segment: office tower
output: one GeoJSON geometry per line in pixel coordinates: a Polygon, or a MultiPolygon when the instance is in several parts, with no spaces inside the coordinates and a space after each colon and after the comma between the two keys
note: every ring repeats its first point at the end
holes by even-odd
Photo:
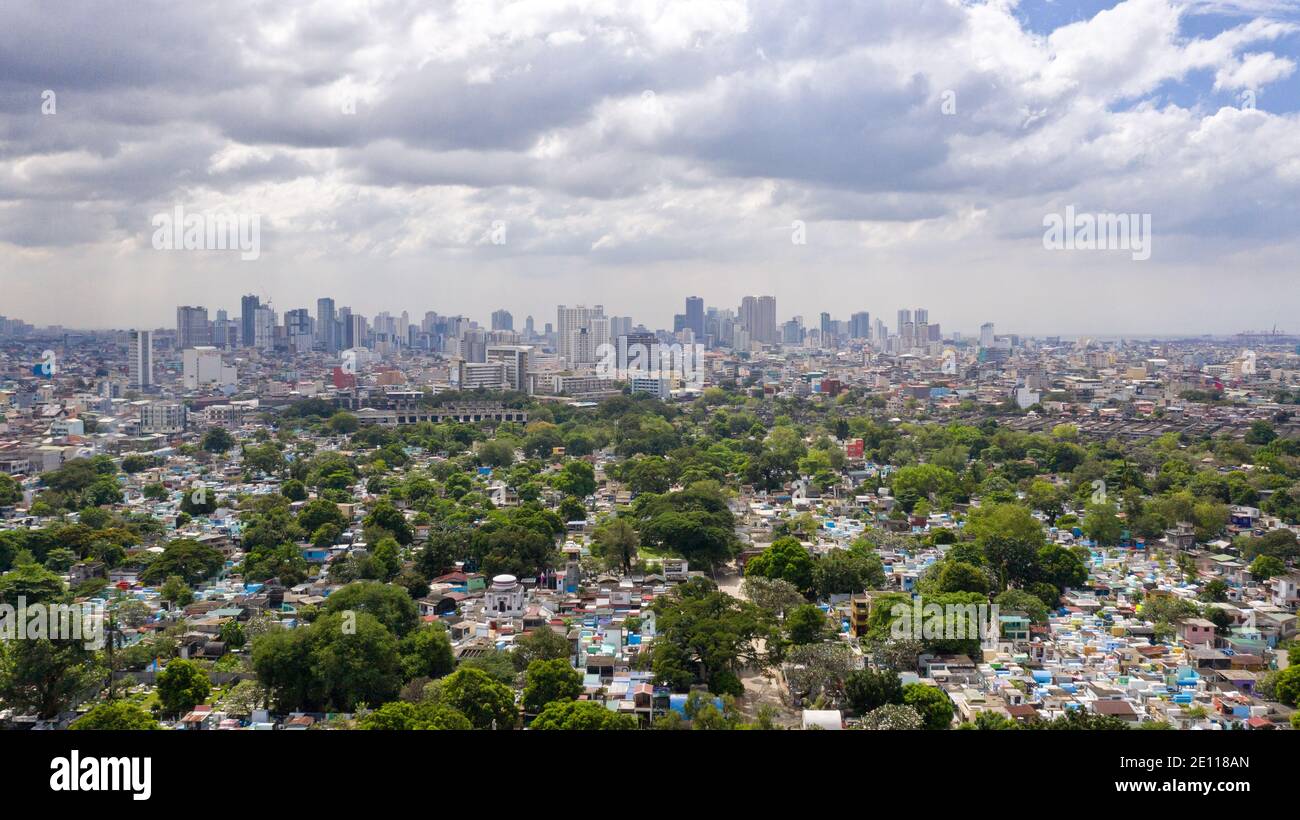
{"type": "Polygon", "coordinates": [[[942,341],[941,325],[937,324],[932,324],[928,326],[929,330],[928,341],[933,342],[942,341]]]}
{"type": "Polygon", "coordinates": [[[467,362],[476,363],[482,363],[487,361],[486,353],[488,345],[488,332],[481,328],[465,327],[458,336],[459,356],[467,362]]]}
{"type": "Polygon", "coordinates": [[[610,317],[610,334],[611,338],[616,339],[624,335],[631,333],[633,329],[633,324],[631,316],[625,316],[621,317],[610,317]]]}
{"type": "Polygon", "coordinates": [[[352,315],[351,308],[347,306],[341,306],[336,313],[335,327],[336,342],[339,350],[349,349],[354,346],[352,336],[353,325],[351,319],[352,315]]]}
{"type": "Polygon", "coordinates": [[[338,341],[336,328],[335,301],[329,297],[317,299],[317,306],[316,342],[320,349],[328,353],[334,353],[338,351],[338,341]]]}
{"type": "Polygon", "coordinates": [[[918,326],[924,324],[928,324],[928,309],[918,308],[914,312],[914,323],[918,326]]]}
{"type": "Polygon", "coordinates": [[[980,332],[980,346],[983,348],[992,348],[995,340],[994,329],[994,324],[990,322],[981,325],[980,332]]]}
{"type": "Polygon", "coordinates": [[[229,320],[227,310],[218,310],[215,319],[212,324],[212,344],[219,348],[228,349],[238,347],[238,324],[229,320]]]}
{"type": "Polygon", "coordinates": [[[312,344],[312,333],[311,318],[309,312],[305,307],[285,312],[284,322],[290,348],[295,352],[300,353],[310,351],[312,344]]]}
{"type": "Polygon", "coordinates": [[[687,328],[687,318],[685,314],[674,314],[673,325],[673,333],[676,334],[680,333],[687,328]]]}
{"type": "Polygon", "coordinates": [[[246,348],[255,347],[257,312],[261,307],[259,296],[250,294],[241,297],[241,319],[240,346],[246,348]]]}
{"type": "Polygon", "coordinates": [[[704,299],[694,296],[688,296],[685,301],[685,315],[686,325],[694,332],[696,339],[701,339],[705,336],[704,321],[704,299]]]}
{"type": "Polygon", "coordinates": [[[349,328],[347,335],[350,348],[363,348],[368,347],[368,324],[365,316],[358,314],[353,314],[349,312],[348,320],[349,328]]]}
{"type": "Polygon", "coordinates": [[[784,323],[782,327],[782,340],[783,344],[792,345],[799,345],[803,343],[804,339],[804,332],[801,317],[795,317],[784,323]]]}
{"type": "Polygon", "coordinates": [[[570,330],[565,341],[567,354],[564,358],[567,366],[571,368],[578,366],[593,364],[596,360],[596,350],[593,333],[589,327],[575,327],[570,330]]]}
{"type": "Polygon", "coordinates": [[[822,344],[826,344],[833,338],[832,322],[830,313],[823,311],[820,315],[819,328],[821,335],[822,344]]]}
{"type": "Polygon", "coordinates": [[[871,327],[870,314],[865,311],[859,311],[852,314],[850,318],[848,336],[853,339],[869,339],[871,334],[871,327]]]}
{"type": "Polygon", "coordinates": [[[144,389],[153,386],[152,335],[152,331],[132,330],[129,334],[129,387],[136,389],[144,389]]]}
{"type": "Polygon", "coordinates": [[[505,364],[505,379],[510,389],[521,392],[531,393],[528,372],[530,356],[533,347],[518,345],[491,345],[486,348],[486,361],[490,363],[499,362],[505,364]]]}
{"type": "Polygon", "coordinates": [[[276,312],[268,306],[261,306],[254,309],[253,320],[253,340],[250,346],[262,350],[270,350],[274,349],[276,319],[276,312]]]}
{"type": "Polygon", "coordinates": [[[883,345],[888,337],[888,331],[886,323],[881,319],[877,318],[874,323],[874,341],[879,345],[883,345]]]}
{"type": "Polygon", "coordinates": [[[742,299],[739,311],[739,324],[746,330],[749,341],[769,344],[777,343],[776,308],[775,296],[747,296],[742,299]]]}
{"type": "Polygon", "coordinates": [[[182,349],[210,345],[211,339],[207,309],[200,306],[177,306],[177,348],[182,349]]]}
{"type": "Polygon", "coordinates": [[[611,322],[608,317],[601,316],[592,318],[591,326],[593,350],[593,362],[607,346],[612,345],[611,322]]]}
{"type": "Polygon", "coordinates": [[[535,323],[532,315],[527,315],[525,322],[525,337],[531,340],[535,335],[535,323]]]}
{"type": "MultiPolygon", "coordinates": [[[[560,304],[557,308],[557,353],[570,365],[577,361],[573,345],[576,330],[586,331],[585,343],[591,344],[592,321],[597,318],[604,318],[603,305],[597,305],[591,308],[580,305],[571,308],[560,304]]],[[[594,346],[590,352],[584,352],[586,356],[594,355],[594,346]]],[[[586,358],[584,362],[594,361],[594,359],[586,358]]]]}
{"type": "Polygon", "coordinates": [[[508,310],[502,309],[494,311],[491,315],[491,329],[495,331],[498,330],[513,330],[513,316],[508,310]]]}

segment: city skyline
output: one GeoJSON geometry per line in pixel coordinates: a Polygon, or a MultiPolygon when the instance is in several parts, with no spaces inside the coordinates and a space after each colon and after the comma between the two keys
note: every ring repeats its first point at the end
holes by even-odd
{"type": "Polygon", "coordinates": [[[405,3],[334,10],[310,25],[257,0],[201,12],[141,4],[94,23],[62,7],[15,6],[0,116],[11,171],[0,176],[0,276],[5,312],[37,323],[87,327],[161,325],[177,304],[219,305],[228,291],[274,294],[279,305],[309,308],[322,291],[368,315],[403,303],[480,317],[502,307],[521,318],[567,300],[636,307],[648,325],[669,326],[684,292],[721,305],[744,293],[772,293],[788,315],[816,316],[827,302],[882,306],[924,303],[965,329],[990,320],[1031,334],[1140,334],[1230,333],[1285,325],[1300,307],[1294,286],[1300,119],[1296,4],[1130,0],[1063,7],[1049,2],[930,5],[904,14],[889,4],[866,3],[845,14],[822,6],[723,5],[707,13],[676,3],[654,12],[624,6],[601,22],[543,6],[523,16],[475,6],[433,12],[405,3]],[[230,216],[255,249],[185,251],[187,218],[230,216]],[[1122,218],[1144,233],[1139,247],[1074,243],[1072,215],[1122,218]],[[75,45],[82,59],[64,63],[50,56],[75,45]],[[212,36],[190,39],[192,14],[212,36]],[[237,50],[231,35],[254,20],[237,50]]]}

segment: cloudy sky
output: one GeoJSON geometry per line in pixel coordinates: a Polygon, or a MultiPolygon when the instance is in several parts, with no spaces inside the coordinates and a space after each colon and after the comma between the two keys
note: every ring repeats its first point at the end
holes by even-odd
{"type": "Polygon", "coordinates": [[[170,325],[180,302],[237,312],[240,293],[258,292],[282,312],[328,295],[359,312],[464,313],[485,322],[495,307],[553,322],[555,303],[598,303],[653,327],[667,327],[688,293],[733,309],[745,293],[776,295],[779,318],[868,310],[890,322],[898,307],[923,306],[946,328],[974,332],[984,320],[1009,333],[1218,333],[1277,326],[1300,332],[1300,75],[1300,2],[1289,0],[968,1],[950,0],[592,0],[302,2],[133,0],[128,3],[6,0],[0,14],[0,315],[89,328],[170,325]],[[186,211],[258,216],[261,257],[243,262],[237,252],[155,250],[153,217],[181,205],[186,211]],[[1151,259],[1122,250],[1045,250],[1044,216],[1075,212],[1151,215],[1151,259]]]}

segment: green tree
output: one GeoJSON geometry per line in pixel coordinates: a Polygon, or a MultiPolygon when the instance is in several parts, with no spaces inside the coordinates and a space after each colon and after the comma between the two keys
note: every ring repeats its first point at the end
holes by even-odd
{"type": "Polygon", "coordinates": [[[281,486],[281,494],[291,501],[305,501],[307,498],[307,490],[305,485],[302,481],[295,479],[290,479],[281,486]]]}
{"type": "Polygon", "coordinates": [[[575,700],[583,693],[582,678],[576,669],[571,666],[567,659],[533,660],[527,668],[523,693],[523,705],[526,712],[534,714],[539,713],[547,703],[558,700],[575,700]]]}
{"type": "Polygon", "coordinates": [[[1264,582],[1271,578],[1286,573],[1285,565],[1277,558],[1267,555],[1258,555],[1248,568],[1250,572],[1257,581],[1264,582]]]}
{"type": "Polygon", "coordinates": [[[887,704],[902,704],[904,695],[903,688],[898,673],[891,669],[864,669],[853,673],[846,679],[844,688],[847,699],[857,713],[863,715],[887,704]]]}
{"type": "Polygon", "coordinates": [[[494,680],[485,672],[479,669],[462,666],[443,680],[440,689],[440,702],[463,714],[476,729],[494,729],[502,730],[514,728],[517,714],[513,693],[510,688],[494,680]]]}
{"type": "Polygon", "coordinates": [[[999,504],[971,510],[965,530],[974,537],[976,546],[981,549],[996,577],[998,590],[1005,589],[1008,584],[1020,584],[1032,579],[1037,551],[1044,545],[1045,539],[1041,523],[1025,507],[1015,504],[999,504]]]}
{"type": "Polygon", "coordinates": [[[559,700],[548,703],[531,723],[530,728],[540,730],[576,730],[580,731],[603,730],[632,730],[637,728],[636,720],[633,716],[612,712],[599,702],[589,701],[559,700]]]}
{"type": "Polygon", "coordinates": [[[73,722],[69,728],[75,730],[102,730],[115,731],[156,730],[160,728],[158,723],[149,713],[132,703],[122,700],[118,700],[96,705],[85,714],[73,722]]]}
{"type": "Polygon", "coordinates": [[[396,636],[401,637],[415,629],[419,622],[418,606],[402,588],[373,581],[359,581],[347,585],[331,593],[324,603],[325,610],[330,613],[342,613],[351,611],[368,613],[378,619],[380,623],[396,636]]]}
{"type": "Polygon", "coordinates": [[[791,643],[798,645],[812,644],[826,640],[831,636],[830,625],[826,616],[819,607],[809,604],[805,604],[794,608],[788,613],[785,620],[785,624],[791,643]]]}
{"type": "Polygon", "coordinates": [[[402,668],[406,681],[418,678],[439,678],[451,673],[455,665],[455,661],[448,633],[440,623],[421,627],[407,634],[401,641],[400,647],[402,668]]]}
{"type": "Polygon", "coordinates": [[[1113,546],[1119,543],[1123,529],[1123,522],[1119,519],[1114,504],[1089,503],[1081,527],[1087,537],[1102,546],[1113,546]]]}
{"type": "Polygon", "coordinates": [[[864,548],[855,547],[848,549],[833,549],[814,563],[813,585],[817,595],[824,598],[837,594],[855,594],[871,589],[883,587],[885,583],[883,564],[877,554],[864,548]]]}
{"type": "Polygon", "coordinates": [[[752,665],[761,666],[765,659],[758,648],[763,640],[777,637],[770,615],[753,604],[719,591],[713,583],[703,578],[693,578],[666,595],[657,597],[651,606],[657,617],[657,636],[652,648],[652,667],[660,682],[679,688],[693,680],[707,681],[712,689],[732,684],[737,669],[752,665]],[[719,677],[722,672],[730,673],[731,678],[719,677]]]}
{"type": "Polygon", "coordinates": [[[235,444],[234,439],[228,431],[221,427],[211,427],[205,433],[201,440],[200,446],[204,450],[211,453],[223,454],[233,448],[235,444]]]}
{"type": "Polygon", "coordinates": [[[21,485],[14,479],[7,475],[0,474],[0,507],[9,506],[16,504],[23,499],[23,495],[21,485]]]}
{"type": "Polygon", "coordinates": [[[215,574],[224,565],[224,556],[216,549],[191,539],[179,539],[168,544],[163,553],[153,560],[149,564],[141,574],[141,579],[148,583],[157,583],[173,575],[178,575],[187,583],[192,585],[205,580],[215,574]]]}
{"type": "Polygon", "coordinates": [[[580,460],[574,460],[567,463],[552,479],[553,486],[562,493],[583,498],[592,494],[596,488],[594,469],[590,463],[580,460]]]}
{"type": "Polygon", "coordinates": [[[211,683],[207,674],[196,662],[180,659],[176,659],[169,662],[157,676],[156,685],[159,702],[164,713],[175,716],[180,716],[190,711],[197,705],[205,702],[211,690],[211,683]]]}
{"type": "Polygon", "coordinates": [[[814,584],[814,559],[796,538],[786,536],[775,540],[765,551],[749,559],[745,567],[745,575],[785,580],[806,594],[812,591],[814,584]]]}
{"type": "Polygon", "coordinates": [[[542,626],[529,631],[514,641],[514,648],[511,654],[515,669],[523,671],[534,661],[563,659],[568,661],[573,651],[567,638],[547,626],[542,626]]]}
{"type": "Polygon", "coordinates": [[[954,713],[954,706],[947,694],[937,687],[918,684],[909,684],[903,687],[903,703],[915,709],[922,716],[923,728],[933,730],[949,729],[954,713]]]}
{"type": "Polygon", "coordinates": [[[413,703],[402,701],[394,701],[384,704],[378,709],[365,715],[358,723],[358,728],[365,730],[406,731],[417,730],[469,730],[474,727],[465,716],[447,706],[429,702],[413,703]]]}
{"type": "Polygon", "coordinates": [[[597,554],[603,557],[608,566],[622,570],[624,574],[629,574],[636,560],[639,540],[635,528],[627,518],[615,517],[604,521],[594,530],[593,539],[597,554]]]}

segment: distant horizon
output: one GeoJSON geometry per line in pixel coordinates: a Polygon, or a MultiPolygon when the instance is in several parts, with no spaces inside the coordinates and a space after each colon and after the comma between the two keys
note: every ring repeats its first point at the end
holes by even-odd
{"type": "Polygon", "coordinates": [[[234,0],[212,7],[127,3],[108,15],[84,14],[78,7],[16,0],[7,5],[0,100],[0,312],[34,323],[84,327],[164,325],[175,304],[221,305],[238,293],[274,293],[276,305],[311,307],[322,292],[368,316],[401,305],[434,306],[440,313],[484,316],[497,307],[545,318],[555,302],[597,303],[652,327],[669,327],[687,293],[729,307],[740,293],[774,294],[780,319],[802,315],[923,304],[942,326],[975,328],[987,321],[1033,335],[1200,335],[1296,325],[1300,307],[1295,264],[1300,248],[1300,1],[1132,0],[901,3],[624,3],[595,13],[561,4],[460,4],[438,9],[410,0],[341,4],[301,14],[263,0],[234,0]]]}

